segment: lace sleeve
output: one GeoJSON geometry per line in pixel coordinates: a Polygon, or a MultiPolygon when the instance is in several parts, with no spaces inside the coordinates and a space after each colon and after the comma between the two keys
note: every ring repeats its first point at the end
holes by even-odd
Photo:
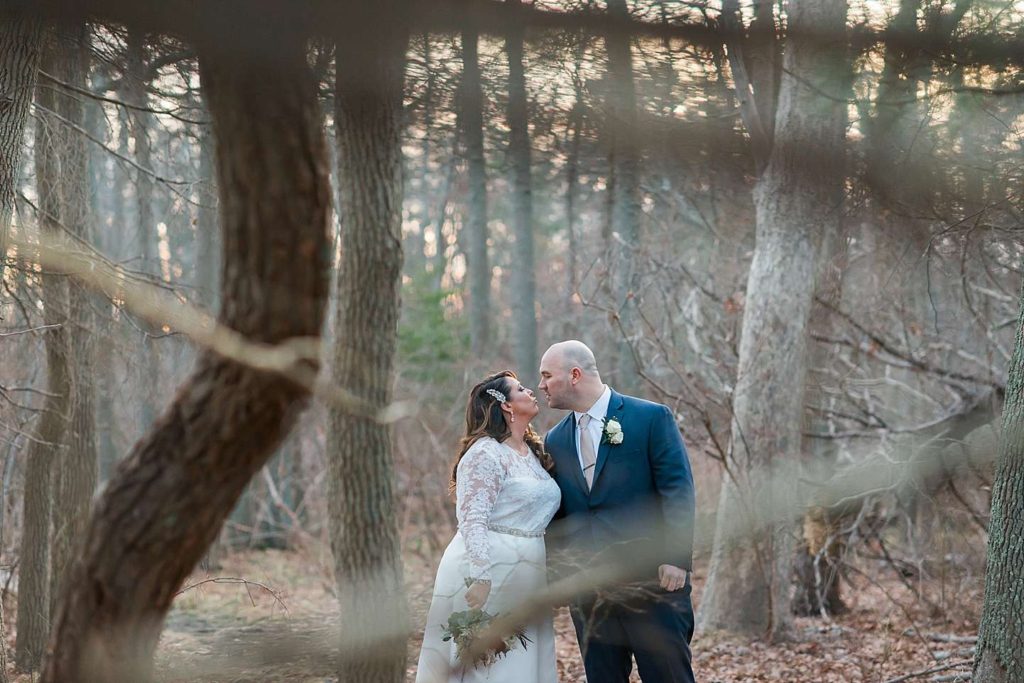
{"type": "Polygon", "coordinates": [[[490,546],[488,534],[488,524],[491,512],[500,491],[505,474],[499,451],[486,442],[478,442],[464,455],[457,468],[456,505],[459,528],[465,542],[470,565],[470,578],[477,580],[490,580],[490,546]]]}

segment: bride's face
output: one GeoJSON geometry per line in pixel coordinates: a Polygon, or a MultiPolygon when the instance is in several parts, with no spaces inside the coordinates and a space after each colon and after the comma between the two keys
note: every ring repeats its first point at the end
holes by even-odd
{"type": "Polygon", "coordinates": [[[509,383],[511,384],[507,402],[507,408],[514,412],[518,419],[530,420],[538,414],[539,410],[536,398],[533,391],[525,387],[517,380],[510,378],[509,383]]]}

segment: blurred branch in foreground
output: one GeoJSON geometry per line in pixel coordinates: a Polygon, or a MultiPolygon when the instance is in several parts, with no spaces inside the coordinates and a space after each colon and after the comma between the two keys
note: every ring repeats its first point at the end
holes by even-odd
{"type": "Polygon", "coordinates": [[[71,276],[152,323],[185,334],[197,344],[225,358],[258,370],[273,372],[293,381],[330,404],[353,415],[370,418],[386,425],[414,413],[415,409],[410,401],[396,401],[382,408],[358,397],[343,387],[336,387],[318,378],[316,370],[320,355],[320,340],[315,337],[297,337],[275,344],[258,342],[220,323],[209,313],[158,286],[136,277],[97,253],[87,253],[72,241],[23,230],[10,241],[27,267],[38,266],[71,276]]]}

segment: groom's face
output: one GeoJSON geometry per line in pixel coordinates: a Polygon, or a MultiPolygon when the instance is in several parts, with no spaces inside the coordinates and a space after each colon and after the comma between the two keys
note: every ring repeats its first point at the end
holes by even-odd
{"type": "Polygon", "coordinates": [[[571,407],[570,398],[572,387],[570,373],[566,371],[564,360],[557,354],[547,353],[541,358],[540,373],[541,380],[538,386],[539,390],[545,394],[549,407],[556,409],[567,409],[571,407]]]}

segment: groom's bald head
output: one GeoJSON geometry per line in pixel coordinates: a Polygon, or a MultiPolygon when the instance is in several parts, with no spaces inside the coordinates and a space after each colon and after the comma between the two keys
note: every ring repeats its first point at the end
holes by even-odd
{"type": "Polygon", "coordinates": [[[566,340],[552,345],[542,356],[540,370],[541,380],[539,388],[546,396],[550,407],[555,408],[585,411],[599,398],[604,389],[594,354],[586,344],[577,340],[566,340]]]}
{"type": "Polygon", "coordinates": [[[598,369],[596,359],[591,349],[581,341],[575,340],[566,340],[552,345],[544,355],[552,354],[552,359],[567,371],[574,367],[579,368],[585,375],[598,375],[598,369]]]}

